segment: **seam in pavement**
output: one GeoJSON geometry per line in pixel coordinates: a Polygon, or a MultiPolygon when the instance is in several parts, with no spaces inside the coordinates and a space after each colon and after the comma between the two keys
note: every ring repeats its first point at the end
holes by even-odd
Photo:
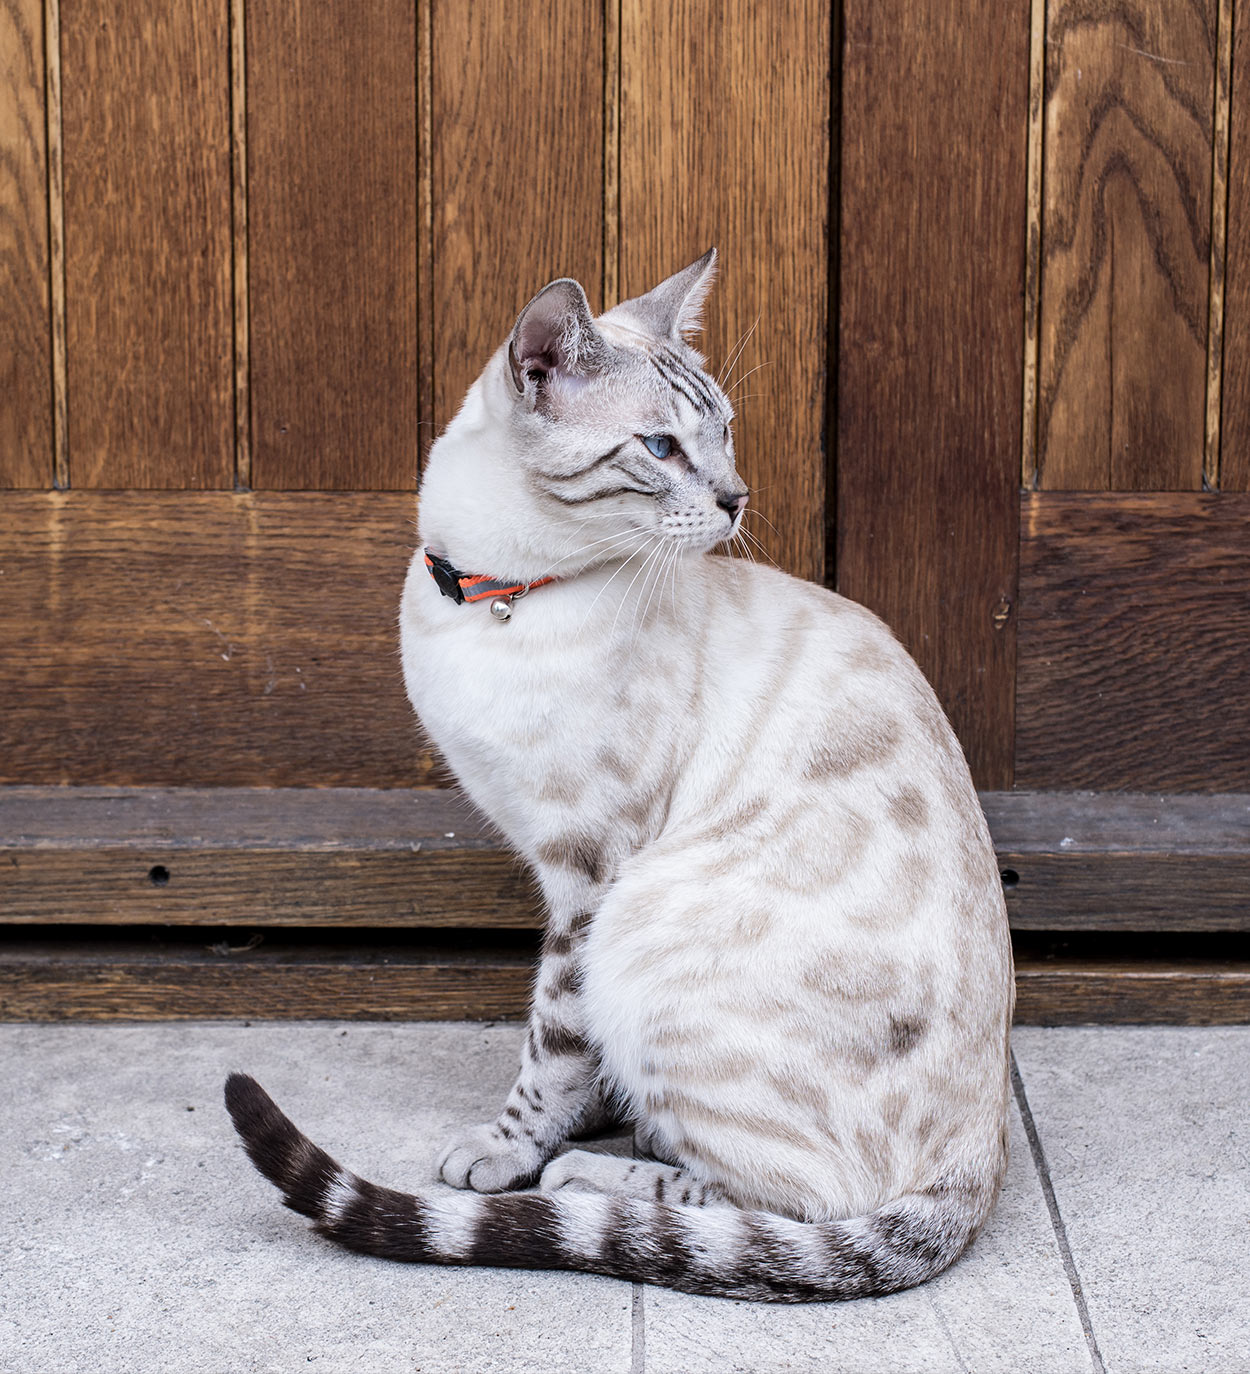
{"type": "Polygon", "coordinates": [[[645,1366],[645,1330],[644,1285],[636,1282],[632,1287],[631,1312],[631,1361],[630,1368],[631,1374],[644,1374],[645,1366]]]}
{"type": "Polygon", "coordinates": [[[1014,1052],[1011,1052],[1011,1082],[1041,1186],[1043,1191],[1065,1272],[1067,1276],[1091,1357],[1094,1374],[1105,1374],[1105,1366],[1100,1352],[1081,1284],[1053,1187],[1046,1158],[1028,1101],[1023,1081],[1014,1052]]]}

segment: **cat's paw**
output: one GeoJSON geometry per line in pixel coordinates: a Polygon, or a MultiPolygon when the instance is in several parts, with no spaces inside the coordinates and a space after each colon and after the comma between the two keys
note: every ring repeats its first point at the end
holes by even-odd
{"type": "Polygon", "coordinates": [[[544,1161],[544,1156],[535,1143],[527,1137],[505,1138],[493,1122],[471,1128],[454,1137],[439,1159],[439,1176],[451,1186],[486,1193],[494,1193],[526,1186],[536,1177],[544,1161]]]}
{"type": "Polygon", "coordinates": [[[623,1160],[618,1157],[574,1149],[558,1156],[543,1168],[539,1184],[540,1191],[550,1193],[569,1188],[575,1191],[608,1192],[619,1191],[631,1161],[623,1160]]]}

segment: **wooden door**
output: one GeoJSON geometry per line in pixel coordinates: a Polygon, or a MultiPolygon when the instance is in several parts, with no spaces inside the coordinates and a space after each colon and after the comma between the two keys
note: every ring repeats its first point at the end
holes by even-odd
{"type": "Polygon", "coordinates": [[[1231,80],[1232,4],[976,0],[955,10],[903,0],[805,0],[789,6],[555,2],[540,9],[422,0],[409,7],[201,0],[170,8],[110,0],[11,0],[0,9],[0,587],[0,995],[9,1014],[515,1014],[523,1002],[537,914],[522,875],[445,791],[404,702],[393,629],[422,454],[530,294],[554,275],[575,275],[603,306],[645,289],[716,242],[723,256],[704,346],[717,367],[738,348],[738,445],[768,557],[881,610],[933,679],[967,749],[999,842],[1020,952],[1025,1016],[1245,1015],[1248,966],[1228,960],[1245,922],[1249,745],[1246,558],[1250,214],[1242,165],[1250,101],[1231,80]],[[1187,973],[1159,940],[1208,927],[1235,933],[1187,973]],[[1055,940],[1121,940],[1056,961],[1055,940]]]}

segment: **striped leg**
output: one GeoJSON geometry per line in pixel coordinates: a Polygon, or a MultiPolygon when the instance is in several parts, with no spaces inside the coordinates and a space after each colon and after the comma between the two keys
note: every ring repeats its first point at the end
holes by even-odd
{"type": "Polygon", "coordinates": [[[439,1162],[440,1176],[452,1186],[490,1193],[528,1185],[563,1142],[598,1108],[597,1057],[586,1041],[578,985],[578,951],[590,916],[586,907],[581,906],[549,919],[519,1075],[500,1116],[492,1123],[471,1128],[452,1140],[439,1162]]]}
{"type": "Polygon", "coordinates": [[[541,1191],[551,1193],[566,1189],[589,1191],[669,1203],[675,1205],[701,1206],[722,1201],[723,1197],[714,1185],[703,1183],[681,1168],[652,1161],[638,1160],[580,1150],[572,1150],[553,1159],[542,1172],[540,1185],[541,1191]]]}

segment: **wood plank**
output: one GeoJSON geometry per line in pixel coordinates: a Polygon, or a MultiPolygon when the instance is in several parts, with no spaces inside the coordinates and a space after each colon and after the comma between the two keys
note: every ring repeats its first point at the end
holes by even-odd
{"type": "Polygon", "coordinates": [[[61,7],[69,469],[73,486],[102,488],[230,488],[233,484],[229,67],[228,11],[226,5],[199,0],[162,8],[113,0],[64,0],[61,7]]]}
{"type": "Polygon", "coordinates": [[[604,28],[602,6],[562,0],[526,9],[521,32],[517,10],[479,0],[432,6],[432,103],[433,319],[423,331],[425,344],[434,350],[435,429],[440,431],[458,408],[466,390],[508,334],[523,304],[550,279],[568,275],[580,280],[594,304],[602,292],[604,28]]]}
{"type": "Polygon", "coordinates": [[[1189,493],[1114,496],[1037,493],[1023,497],[1016,781],[1024,789],[1239,791],[1250,789],[1250,560],[1250,500],[1242,496],[1189,493]]]}
{"type": "Polygon", "coordinates": [[[1250,794],[1172,795],[1076,793],[983,793],[982,798],[1004,879],[1009,917],[1014,930],[1250,931],[1250,794]]]}
{"type": "MultiPolygon", "coordinates": [[[[234,945],[225,937],[210,944],[167,941],[55,941],[6,938],[0,945],[0,1020],[67,1021],[227,1019],[495,1020],[522,1019],[527,1011],[535,949],[513,944],[472,954],[444,946],[380,945],[352,954],[338,947],[267,938],[260,946],[240,937],[234,945]]],[[[1017,959],[1016,1024],[1140,1023],[1230,1024],[1250,1022],[1250,964],[1236,961],[1175,962],[1017,959]]]]}
{"type": "Polygon", "coordinates": [[[1040,484],[1045,490],[1201,490],[1204,458],[1213,119],[1217,36],[1215,0],[1163,6],[1151,0],[1054,0],[1048,5],[1039,439],[1040,484]]]}
{"type": "Polygon", "coordinates": [[[982,0],[958,7],[858,0],[846,4],[842,112],[840,319],[837,452],[837,588],[885,617],[934,683],[983,788],[1010,787],[1012,764],[1017,519],[1022,403],[1029,35],[1029,0],[982,0]]]}
{"type": "Polygon", "coordinates": [[[53,448],[49,282],[43,0],[0,0],[0,487],[50,487],[53,479],[53,448]]]}
{"type": "Polygon", "coordinates": [[[0,788],[0,924],[144,924],[284,926],[475,926],[535,928],[543,921],[532,884],[521,866],[467,804],[447,792],[355,789],[0,788]]]}
{"type": "Polygon", "coordinates": [[[413,536],[413,498],[402,495],[69,492],[9,494],[0,538],[4,590],[0,613],[0,781],[13,783],[412,786],[430,781],[432,758],[420,745],[402,687],[395,635],[396,610],[413,536]]]}
{"type": "MultiPolygon", "coordinates": [[[[413,926],[529,928],[542,924],[541,911],[524,866],[452,790],[320,788],[118,788],[0,787],[0,924],[145,924],[374,927],[413,926]]],[[[1250,930],[1250,795],[1060,793],[982,793],[1005,884],[1009,918],[1016,931],[1228,932],[1250,930]]]]}
{"type": "Polygon", "coordinates": [[[376,948],[363,957],[332,948],[269,942],[250,949],[219,942],[214,946],[56,943],[6,940],[0,943],[0,1020],[55,1021],[330,1018],[372,1020],[521,1019],[527,1011],[534,958],[514,951],[448,954],[437,946],[425,951],[408,946],[376,948]]]}
{"type": "Polygon", "coordinates": [[[1017,959],[1015,1024],[1062,1025],[1114,1023],[1213,1025],[1250,1023],[1250,963],[1236,962],[1166,964],[1153,962],[1102,961],[1037,961],[1017,959]]]}
{"type": "Polygon", "coordinates": [[[1234,6],[1231,102],[1229,117],[1229,165],[1222,398],[1219,489],[1229,492],[1250,492],[1250,173],[1250,13],[1234,6]]]}
{"type": "Polygon", "coordinates": [[[703,347],[717,371],[729,362],[738,343],[746,338],[730,381],[739,469],[754,491],[746,525],[780,567],[819,582],[825,575],[826,397],[829,272],[828,216],[831,19],[829,0],[802,0],[782,7],[729,0],[710,24],[706,7],[687,0],[673,4],[650,1],[621,8],[620,244],[622,297],[639,295],[716,244],[720,252],[721,280],[709,300],[703,347]]]}
{"type": "Polygon", "coordinates": [[[344,0],[251,0],[247,6],[247,119],[252,447],[252,484],[258,488],[298,490],[412,489],[417,471],[417,356],[416,19],[414,5],[356,5],[344,0]]]}

